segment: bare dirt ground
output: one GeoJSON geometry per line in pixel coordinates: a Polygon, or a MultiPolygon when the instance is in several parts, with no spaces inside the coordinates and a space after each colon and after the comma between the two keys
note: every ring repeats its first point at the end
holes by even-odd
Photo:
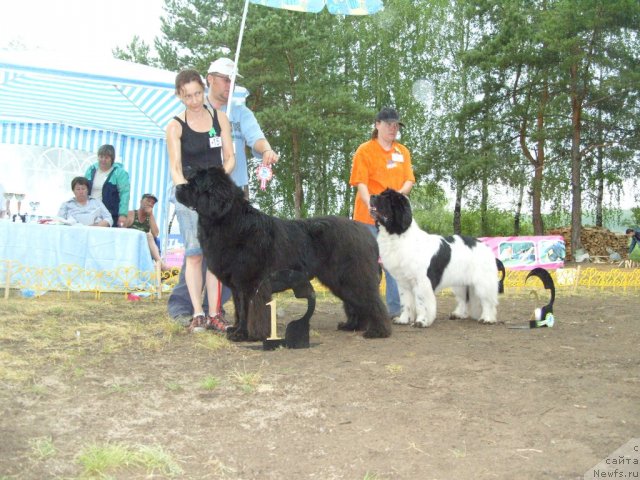
{"type": "MultiPolygon", "coordinates": [[[[508,329],[507,325],[486,326],[470,321],[447,320],[454,298],[440,295],[437,321],[428,330],[395,325],[391,339],[365,340],[361,335],[336,331],[336,324],[344,318],[339,304],[329,299],[320,300],[312,321],[311,349],[264,352],[258,343],[234,344],[215,349],[206,343],[213,333],[193,335],[172,331],[165,317],[165,301],[145,300],[145,307],[117,298],[83,300],[81,309],[66,313],[40,299],[9,299],[0,310],[0,320],[13,329],[0,337],[0,360],[13,358],[0,376],[0,479],[86,478],[92,476],[78,465],[76,454],[89,444],[158,445],[179,464],[179,473],[133,468],[110,471],[108,478],[283,479],[579,479],[591,467],[640,433],[640,294],[620,295],[597,291],[583,291],[576,294],[557,292],[555,327],[531,330],[508,329]],[[121,322],[131,324],[131,338],[122,344],[110,345],[107,337],[81,348],[84,342],[121,322]],[[61,338],[40,347],[26,340],[55,321],[61,338]],[[10,373],[19,355],[36,367],[26,380],[10,373]],[[37,456],[33,450],[33,438],[49,438],[56,452],[37,456]],[[30,308],[39,308],[40,316],[27,311],[28,321],[12,322],[30,308]],[[49,360],[38,363],[41,354],[49,360]]],[[[533,310],[547,301],[509,293],[502,297],[497,317],[508,324],[526,324],[533,310]]],[[[284,307],[286,319],[303,310],[302,303],[287,303],[284,307]]],[[[64,311],[73,300],[61,299],[64,311]]]]}

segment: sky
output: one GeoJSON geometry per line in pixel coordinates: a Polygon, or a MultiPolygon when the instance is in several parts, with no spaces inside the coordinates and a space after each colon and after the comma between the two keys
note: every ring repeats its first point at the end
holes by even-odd
{"type": "Polygon", "coordinates": [[[164,0],[2,0],[2,15],[0,15],[0,48],[7,48],[13,41],[30,49],[35,48],[56,51],[79,52],[111,57],[111,51],[116,47],[124,48],[136,35],[152,46],[154,37],[160,34],[160,18],[163,14],[164,0]]]}

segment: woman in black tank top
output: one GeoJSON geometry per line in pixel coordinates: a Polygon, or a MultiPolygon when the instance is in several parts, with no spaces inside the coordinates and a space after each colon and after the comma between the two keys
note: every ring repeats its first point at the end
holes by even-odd
{"type": "MultiPolygon", "coordinates": [[[[171,120],[167,127],[166,134],[171,176],[174,185],[184,184],[197,169],[222,166],[227,173],[231,172],[235,166],[230,123],[226,115],[218,110],[210,111],[204,104],[204,84],[198,72],[194,70],[183,70],[176,77],[176,94],[186,107],[185,112],[171,120]]],[[[220,314],[220,282],[208,269],[205,281],[209,306],[208,315],[203,311],[201,294],[203,285],[202,272],[203,253],[197,238],[197,213],[176,201],[176,214],[185,243],[185,279],[193,308],[194,315],[189,330],[194,332],[208,327],[224,332],[227,326],[220,314]]]]}

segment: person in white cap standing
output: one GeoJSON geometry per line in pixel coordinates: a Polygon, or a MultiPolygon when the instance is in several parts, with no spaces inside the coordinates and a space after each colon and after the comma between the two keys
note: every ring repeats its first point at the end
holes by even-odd
{"type": "MultiPolygon", "coordinates": [[[[230,174],[237,186],[242,187],[248,196],[248,169],[245,151],[245,145],[252,149],[253,155],[262,159],[263,164],[273,165],[279,158],[278,154],[273,150],[264,135],[252,111],[243,104],[233,104],[230,116],[236,153],[236,169],[230,174]]],[[[226,113],[230,93],[231,80],[235,67],[234,63],[231,59],[222,57],[211,63],[206,78],[209,89],[206,101],[213,108],[221,110],[226,113]]],[[[236,72],[236,77],[242,76],[236,72]]]]}
{"type": "MultiPolygon", "coordinates": [[[[248,197],[248,182],[249,178],[246,154],[246,147],[251,148],[253,155],[262,159],[263,163],[271,165],[278,161],[279,156],[271,147],[260,127],[254,114],[246,105],[233,103],[229,118],[232,128],[232,134],[235,150],[236,166],[230,174],[236,185],[243,188],[248,197]]],[[[235,64],[231,59],[222,57],[211,63],[206,76],[208,91],[205,104],[212,108],[226,113],[231,84],[231,78],[235,69],[235,64]]],[[[184,277],[184,264],[178,282],[173,289],[168,301],[168,313],[174,320],[186,324],[190,320],[193,313],[184,277]]],[[[221,301],[222,305],[230,298],[231,292],[227,287],[223,287],[221,301]]],[[[242,76],[236,72],[236,77],[242,76]]],[[[203,263],[206,272],[206,262],[203,263]]]]}

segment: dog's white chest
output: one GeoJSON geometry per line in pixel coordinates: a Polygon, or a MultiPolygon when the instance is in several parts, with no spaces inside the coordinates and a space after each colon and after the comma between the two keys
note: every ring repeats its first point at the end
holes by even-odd
{"type": "Polygon", "coordinates": [[[400,235],[390,234],[385,230],[381,229],[378,235],[378,242],[381,260],[385,268],[391,272],[396,277],[401,277],[406,275],[412,277],[416,276],[416,270],[421,270],[426,276],[426,267],[428,260],[425,256],[426,245],[429,241],[428,236],[423,232],[413,223],[408,230],[400,235]]]}

